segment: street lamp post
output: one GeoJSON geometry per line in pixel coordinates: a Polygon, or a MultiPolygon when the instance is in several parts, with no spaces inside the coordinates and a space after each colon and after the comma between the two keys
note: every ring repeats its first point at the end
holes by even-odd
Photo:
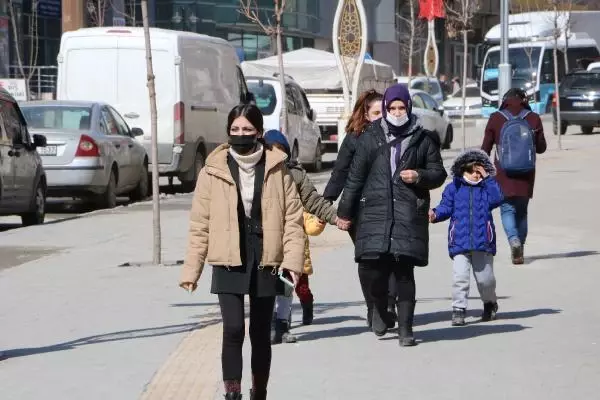
{"type": "Polygon", "coordinates": [[[367,20],[362,0],[339,0],[334,18],[333,29],[333,48],[341,78],[344,98],[344,111],[338,122],[338,149],[346,135],[345,128],[355,101],[359,94],[360,75],[366,52],[367,42],[367,20]]]}
{"type": "Polygon", "coordinates": [[[509,32],[509,0],[501,0],[501,8],[500,12],[501,22],[501,42],[500,63],[498,67],[499,76],[498,77],[498,107],[500,107],[503,97],[507,91],[511,88],[512,79],[511,75],[512,71],[508,56],[509,32]]]}

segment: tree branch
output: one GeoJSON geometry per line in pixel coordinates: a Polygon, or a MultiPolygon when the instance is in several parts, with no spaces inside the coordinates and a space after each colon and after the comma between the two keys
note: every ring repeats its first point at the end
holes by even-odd
{"type": "Polygon", "coordinates": [[[258,15],[258,6],[256,0],[240,0],[240,8],[238,12],[246,17],[250,21],[254,23],[260,27],[268,36],[272,36],[276,33],[276,29],[273,26],[269,20],[268,24],[263,23],[258,15]]]}

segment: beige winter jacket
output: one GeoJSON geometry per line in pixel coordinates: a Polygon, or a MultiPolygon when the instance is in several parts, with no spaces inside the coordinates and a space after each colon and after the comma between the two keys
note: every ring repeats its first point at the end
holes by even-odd
{"type": "MultiPolygon", "coordinates": [[[[224,266],[234,268],[241,265],[239,228],[238,223],[238,198],[237,189],[227,163],[229,144],[224,144],[215,149],[206,160],[206,165],[199,174],[191,209],[188,247],[181,276],[180,283],[197,283],[205,263],[216,266],[224,266]]],[[[304,250],[303,207],[295,184],[284,163],[287,156],[277,149],[266,149],[265,176],[262,193],[263,250],[261,266],[270,267],[279,267],[302,274],[304,264],[304,250]]]]}

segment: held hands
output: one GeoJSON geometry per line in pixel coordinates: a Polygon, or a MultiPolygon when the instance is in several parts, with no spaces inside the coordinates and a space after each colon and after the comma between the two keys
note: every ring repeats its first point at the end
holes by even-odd
{"type": "Polygon", "coordinates": [[[419,175],[417,171],[413,170],[403,170],[399,173],[401,178],[404,183],[409,183],[409,184],[418,182],[419,176],[419,175]]]}
{"type": "Polygon", "coordinates": [[[431,223],[435,222],[436,218],[436,216],[433,210],[430,209],[428,213],[429,218],[429,222],[431,223]]]}
{"type": "Polygon", "coordinates": [[[336,217],[336,224],[339,230],[347,231],[349,230],[351,225],[351,221],[342,218],[336,217]]]}

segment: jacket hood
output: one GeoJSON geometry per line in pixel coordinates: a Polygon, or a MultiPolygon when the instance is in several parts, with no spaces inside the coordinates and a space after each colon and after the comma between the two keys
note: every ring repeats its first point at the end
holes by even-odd
{"type": "Polygon", "coordinates": [[[496,176],[496,169],[489,156],[483,151],[479,149],[469,149],[460,154],[454,161],[451,168],[451,172],[454,177],[458,178],[462,178],[461,169],[463,166],[471,162],[476,162],[482,165],[487,173],[491,176],[496,176]]]}

